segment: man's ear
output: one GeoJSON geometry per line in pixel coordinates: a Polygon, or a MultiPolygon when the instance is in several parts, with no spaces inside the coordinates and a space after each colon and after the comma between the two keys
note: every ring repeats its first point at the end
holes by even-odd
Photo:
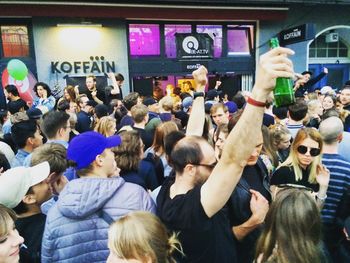
{"type": "Polygon", "coordinates": [[[34,194],[29,194],[25,195],[22,199],[23,203],[27,205],[35,204],[36,203],[36,199],[34,194]]]}
{"type": "Polygon", "coordinates": [[[103,162],[102,155],[100,154],[96,156],[95,161],[98,166],[103,166],[103,162]]]}
{"type": "Polygon", "coordinates": [[[196,171],[197,166],[196,168],[196,166],[191,164],[187,164],[184,169],[184,173],[185,172],[192,176],[195,175],[196,171]]]}
{"type": "Polygon", "coordinates": [[[30,145],[34,145],[33,144],[34,137],[28,137],[26,143],[26,144],[29,143],[30,145]]]}
{"type": "Polygon", "coordinates": [[[340,143],[343,139],[343,133],[342,133],[338,135],[337,138],[338,142],[340,143]]]}

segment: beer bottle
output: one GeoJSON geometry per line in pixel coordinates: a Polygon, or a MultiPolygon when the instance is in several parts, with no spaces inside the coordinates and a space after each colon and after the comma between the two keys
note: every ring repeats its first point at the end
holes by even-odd
{"type": "MultiPolygon", "coordinates": [[[[274,104],[278,107],[287,106],[292,104],[295,102],[295,98],[294,93],[292,80],[289,78],[284,78],[280,77],[276,79],[276,84],[273,94],[274,92],[274,104]]],[[[270,46],[271,48],[275,48],[279,47],[279,42],[277,37],[270,39],[270,46]]]]}

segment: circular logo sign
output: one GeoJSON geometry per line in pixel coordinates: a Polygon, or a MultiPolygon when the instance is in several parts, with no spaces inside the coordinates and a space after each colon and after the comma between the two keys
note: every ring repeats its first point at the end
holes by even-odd
{"type": "Polygon", "coordinates": [[[194,37],[192,36],[188,36],[183,40],[182,45],[184,51],[189,54],[193,54],[194,52],[192,51],[198,50],[199,44],[198,40],[194,37]]]}

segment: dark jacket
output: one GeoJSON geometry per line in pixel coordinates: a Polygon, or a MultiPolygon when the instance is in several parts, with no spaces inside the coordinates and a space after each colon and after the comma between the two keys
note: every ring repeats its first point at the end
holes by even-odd
{"type": "Polygon", "coordinates": [[[323,72],[321,73],[315,77],[311,79],[302,86],[297,89],[295,93],[295,96],[298,97],[303,97],[305,92],[307,91],[309,93],[314,92],[317,88],[312,87],[324,77],[327,75],[327,74],[323,72]]]}
{"type": "MultiPolygon", "coordinates": [[[[251,194],[250,191],[251,187],[243,176],[244,170],[243,173],[227,204],[228,210],[228,214],[231,226],[237,226],[242,224],[250,218],[252,214],[250,207],[251,194]]],[[[238,256],[239,257],[238,262],[252,262],[254,255],[254,248],[257,240],[261,232],[261,228],[257,228],[250,233],[242,240],[237,242],[237,251],[239,251],[238,256]]],[[[266,167],[262,160],[259,158],[256,165],[261,172],[260,174],[262,177],[261,179],[264,187],[270,195],[269,201],[271,201],[269,178],[268,172],[266,167]]]]}
{"type": "Polygon", "coordinates": [[[84,111],[80,111],[77,115],[77,119],[76,130],[80,133],[81,133],[92,130],[91,129],[91,116],[87,113],[84,111]]]}

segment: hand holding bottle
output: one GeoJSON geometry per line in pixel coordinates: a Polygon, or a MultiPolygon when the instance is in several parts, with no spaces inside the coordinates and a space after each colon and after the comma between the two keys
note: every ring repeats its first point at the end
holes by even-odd
{"type": "Polygon", "coordinates": [[[288,48],[279,47],[269,51],[261,56],[258,64],[256,82],[253,89],[252,94],[255,100],[265,101],[268,96],[270,92],[274,90],[276,84],[276,80],[278,77],[293,78],[295,74],[294,75],[293,65],[292,61],[288,57],[289,55],[293,55],[294,51],[288,48]]]}

